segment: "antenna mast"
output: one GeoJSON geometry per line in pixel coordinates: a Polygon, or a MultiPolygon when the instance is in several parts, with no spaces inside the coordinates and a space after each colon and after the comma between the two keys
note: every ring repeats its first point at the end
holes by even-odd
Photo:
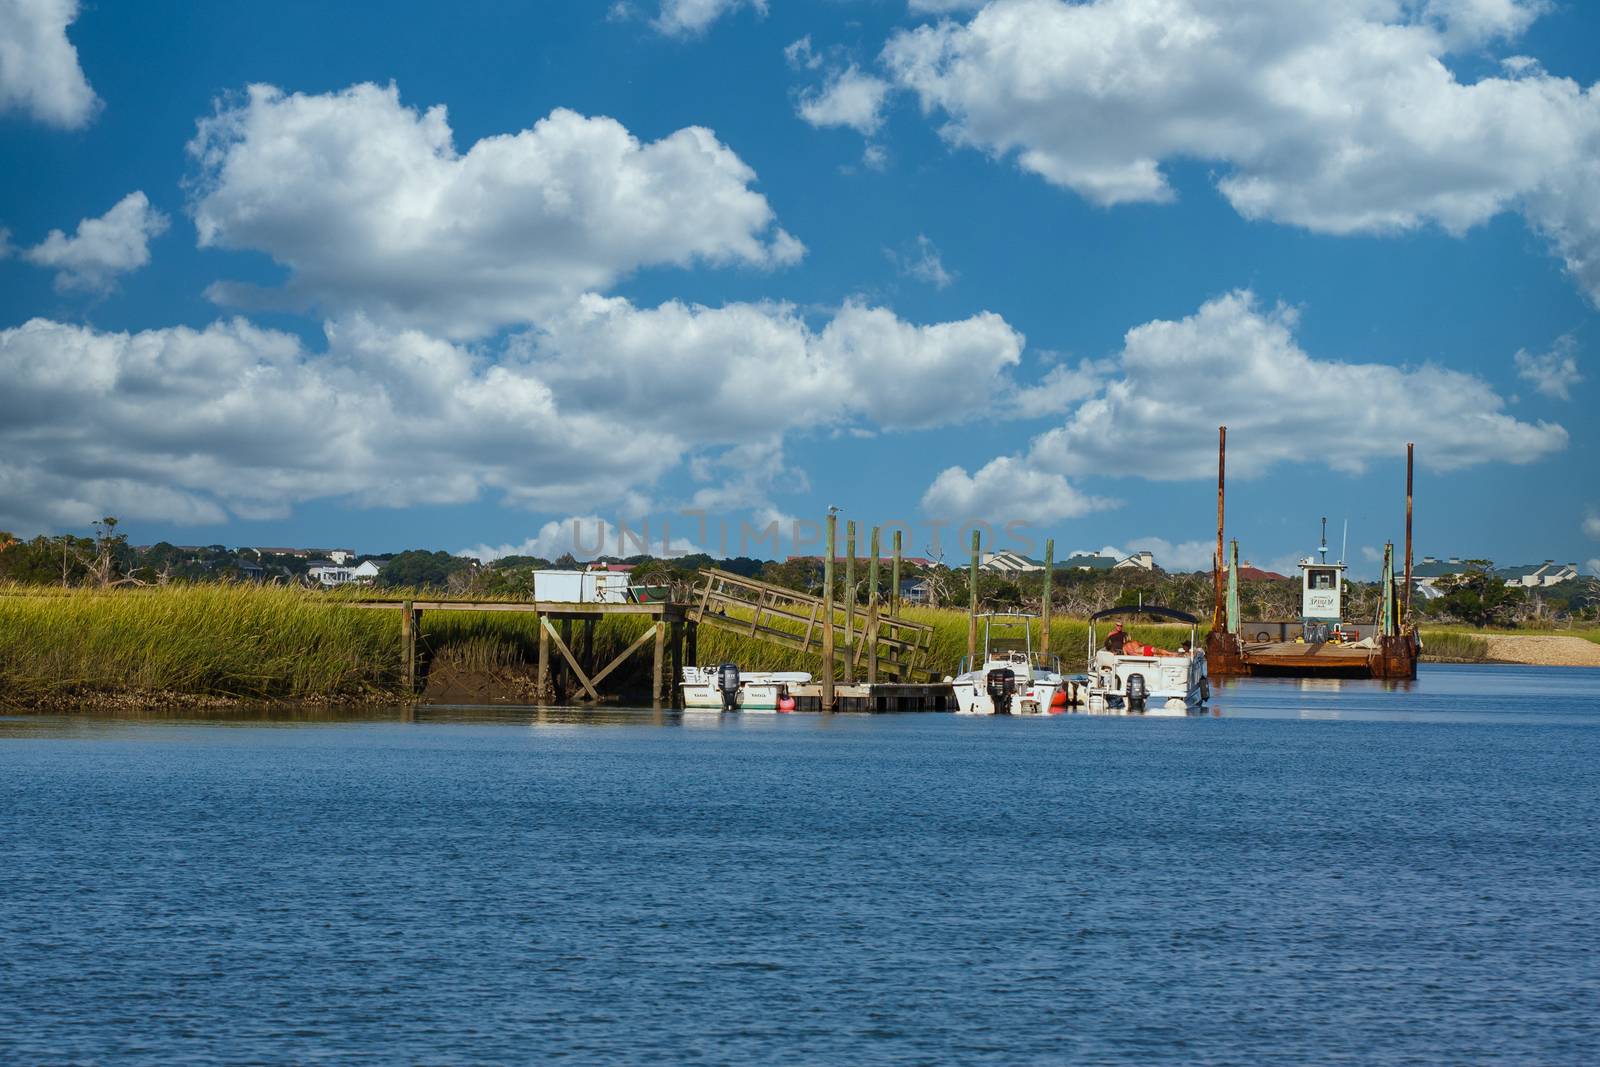
{"type": "Polygon", "coordinates": [[[1319,563],[1326,563],[1327,548],[1326,533],[1326,515],[1321,518],[1321,535],[1319,551],[1320,555],[1319,563]]]}

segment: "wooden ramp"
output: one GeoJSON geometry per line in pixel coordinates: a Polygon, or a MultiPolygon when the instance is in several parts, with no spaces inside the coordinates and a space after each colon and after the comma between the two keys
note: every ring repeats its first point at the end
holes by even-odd
{"type": "Polygon", "coordinates": [[[936,680],[939,675],[929,667],[934,630],[931,625],[912,622],[880,611],[848,604],[825,605],[823,598],[715,569],[708,571],[688,610],[689,621],[744,635],[807,654],[823,655],[823,629],[832,626],[835,658],[844,664],[846,681],[862,675],[872,683],[886,677],[900,682],[936,680]]]}

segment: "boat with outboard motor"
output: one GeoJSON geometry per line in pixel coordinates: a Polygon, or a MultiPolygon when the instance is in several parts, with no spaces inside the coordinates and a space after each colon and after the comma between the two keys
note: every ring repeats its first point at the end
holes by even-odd
{"type": "Polygon", "coordinates": [[[1147,606],[1124,606],[1104,610],[1089,616],[1087,683],[1082,690],[1088,712],[1122,711],[1155,714],[1184,714],[1204,708],[1210,694],[1205,653],[1198,642],[1198,618],[1176,609],[1147,606]],[[1096,623],[1109,617],[1147,615],[1189,624],[1191,633],[1185,647],[1173,652],[1129,640],[1117,648],[1103,648],[1097,640],[1096,623]]]}
{"type": "Polygon", "coordinates": [[[680,684],[684,710],[767,712],[794,710],[794,700],[789,691],[791,687],[809,684],[813,677],[807,672],[741,672],[736,664],[729,663],[714,667],[683,667],[680,684]]]}
{"type": "Polygon", "coordinates": [[[955,694],[958,714],[978,715],[1039,714],[1058,713],[1066,709],[1066,693],[1058,657],[1034,651],[1031,646],[1031,622],[1039,616],[1018,613],[990,613],[977,616],[983,625],[983,654],[976,667],[963,657],[960,673],[948,680],[955,694]]]}

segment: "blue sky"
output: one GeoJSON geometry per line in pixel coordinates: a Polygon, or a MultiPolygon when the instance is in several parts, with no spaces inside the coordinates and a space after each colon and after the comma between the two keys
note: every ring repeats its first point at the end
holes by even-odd
{"type": "Polygon", "coordinates": [[[0,371],[0,527],[24,533],[82,530],[99,514],[120,514],[135,541],[559,551],[575,516],[661,524],[696,540],[691,508],[735,524],[815,519],[831,504],[858,521],[914,523],[912,548],[927,548],[930,520],[1020,522],[1061,549],[1150,547],[1169,566],[1202,566],[1213,526],[1215,425],[1230,424],[1230,532],[1265,565],[1312,550],[1319,516],[1349,523],[1352,561],[1401,532],[1404,442],[1418,442],[1418,553],[1588,562],[1600,556],[1594,361],[1600,281],[1600,156],[1600,15],[1579,5],[1490,0],[1354,0],[1223,5],[1215,0],[747,3],[363,5],[124,5],[0,0],[0,28],[25,46],[0,74],[0,371]]]}

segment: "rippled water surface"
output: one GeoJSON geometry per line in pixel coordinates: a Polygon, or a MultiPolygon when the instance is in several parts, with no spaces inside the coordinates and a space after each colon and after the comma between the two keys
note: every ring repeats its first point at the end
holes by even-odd
{"type": "Polygon", "coordinates": [[[443,709],[356,715],[0,719],[0,1062],[321,1062],[1092,1063],[1592,1063],[1600,1061],[1600,671],[1434,667],[1409,689],[1257,682],[1218,689],[1215,717],[964,719],[943,715],[848,716],[572,715],[443,709]]]}

